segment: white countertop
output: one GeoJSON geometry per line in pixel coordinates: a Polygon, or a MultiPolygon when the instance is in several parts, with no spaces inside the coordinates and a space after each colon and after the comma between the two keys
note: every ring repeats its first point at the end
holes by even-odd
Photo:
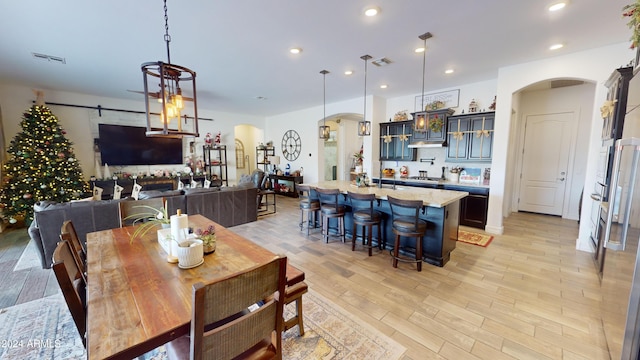
{"type": "MultiPolygon", "coordinates": [[[[468,183],[452,182],[448,180],[426,180],[396,177],[384,177],[383,175],[382,180],[409,182],[419,184],[432,184],[436,185],[437,184],[448,185],[469,187],[484,188],[488,189],[491,186],[482,184],[468,183]]],[[[373,180],[378,180],[379,178],[377,177],[373,180]]]]}
{"type": "Polygon", "coordinates": [[[448,190],[424,188],[405,186],[396,186],[396,190],[389,188],[379,188],[374,185],[367,187],[358,187],[348,181],[326,181],[315,183],[305,183],[304,185],[317,188],[332,189],[337,188],[343,193],[349,191],[357,193],[370,194],[375,194],[376,198],[386,200],[388,195],[391,195],[392,197],[410,200],[422,200],[425,206],[436,207],[443,207],[469,195],[468,192],[448,190]]]}

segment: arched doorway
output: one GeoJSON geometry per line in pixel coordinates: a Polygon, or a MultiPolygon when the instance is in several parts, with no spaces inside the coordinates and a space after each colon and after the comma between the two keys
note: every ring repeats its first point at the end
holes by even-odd
{"type": "Polygon", "coordinates": [[[318,173],[319,180],[349,180],[353,157],[353,153],[360,150],[363,141],[357,135],[357,122],[363,119],[361,114],[347,113],[339,113],[327,117],[325,122],[318,120],[318,126],[326,123],[330,128],[330,139],[325,141],[319,141],[318,150],[319,154],[318,173]]]}
{"type": "Polygon", "coordinates": [[[512,126],[509,155],[512,166],[511,177],[511,193],[510,211],[525,211],[558,216],[578,221],[580,206],[580,197],[585,186],[584,182],[589,142],[577,140],[589,136],[595,89],[595,84],[577,79],[550,79],[530,85],[513,94],[513,101],[512,126]]]}

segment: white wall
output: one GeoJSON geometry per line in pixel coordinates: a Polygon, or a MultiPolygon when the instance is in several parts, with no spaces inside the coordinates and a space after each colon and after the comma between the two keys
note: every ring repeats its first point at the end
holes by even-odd
{"type": "MultiPolygon", "coordinates": [[[[280,143],[285,132],[290,129],[296,130],[300,134],[302,145],[301,155],[295,161],[289,162],[293,170],[304,167],[304,182],[309,183],[317,182],[324,178],[324,167],[318,164],[324,164],[323,141],[318,138],[318,127],[323,118],[323,106],[318,106],[311,108],[270,117],[266,121],[266,137],[274,139],[276,154],[281,156],[281,167],[285,167],[287,162],[282,155],[280,143]]],[[[363,109],[363,98],[336,103],[326,104],[327,119],[334,118],[336,114],[351,113],[361,114],[363,109]]],[[[372,155],[370,144],[365,143],[365,166],[369,165],[370,170],[372,155]]],[[[354,133],[350,135],[346,134],[347,140],[359,144],[366,140],[354,133]]],[[[367,100],[367,105],[372,107],[372,101],[367,100]]],[[[366,113],[371,114],[370,109],[366,113]]],[[[378,159],[377,155],[373,158],[378,159]]]]}
{"type": "MultiPolygon", "coordinates": [[[[585,141],[589,143],[587,156],[588,162],[585,170],[584,185],[589,187],[594,183],[597,154],[601,144],[600,137],[602,121],[600,117],[599,107],[606,98],[607,88],[603,85],[614,69],[629,63],[634,56],[627,43],[622,43],[588,51],[564,55],[549,59],[500,68],[498,75],[498,106],[496,112],[496,123],[494,135],[494,143],[488,221],[486,230],[495,233],[503,233],[503,201],[509,197],[504,190],[511,186],[506,175],[508,152],[514,150],[514,143],[510,138],[511,130],[512,110],[519,111],[513,107],[513,95],[526,86],[545,80],[561,78],[570,78],[581,79],[597,83],[591,117],[589,136],[585,141]]],[[[577,248],[590,251],[589,230],[589,221],[581,221],[577,248]]],[[[587,195],[583,200],[583,214],[589,214],[593,202],[587,195]]]]}

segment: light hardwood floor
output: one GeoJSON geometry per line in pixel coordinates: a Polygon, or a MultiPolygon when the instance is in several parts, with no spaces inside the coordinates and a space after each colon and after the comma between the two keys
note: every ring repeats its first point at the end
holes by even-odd
{"type": "MultiPolygon", "coordinates": [[[[412,264],[400,263],[398,269],[392,268],[388,252],[375,252],[370,258],[360,245],[352,253],[349,238],[346,245],[333,237],[327,245],[322,241],[318,228],[308,237],[298,227],[300,214],[297,199],[278,197],[277,214],[261,217],[258,221],[231,228],[236,232],[275,252],[287,255],[292,264],[305,271],[309,287],[406,347],[404,359],[609,359],[600,318],[601,297],[599,283],[590,254],[574,250],[579,226],[577,222],[554,217],[522,213],[512,214],[505,222],[505,233],[496,237],[487,248],[458,243],[450,261],[442,268],[423,263],[423,272],[418,273],[412,264]]],[[[10,273],[27,241],[26,230],[14,230],[0,235],[0,308],[50,294],[57,284],[48,271],[36,268],[10,273]]]]}
{"type": "Polygon", "coordinates": [[[414,264],[400,263],[398,269],[393,269],[388,252],[378,252],[369,258],[361,246],[352,253],[349,238],[345,245],[336,237],[327,244],[323,242],[317,228],[309,237],[298,229],[300,213],[297,200],[278,196],[278,214],[262,217],[259,221],[234,227],[235,231],[275,252],[286,254],[294,265],[304,270],[310,288],[326,297],[406,347],[406,359],[609,359],[601,324],[600,309],[601,297],[598,277],[590,254],[575,250],[578,228],[577,222],[549,216],[523,213],[512,214],[505,222],[505,233],[495,237],[487,248],[458,242],[449,262],[442,268],[424,264],[422,273],[416,272],[414,264]]]}

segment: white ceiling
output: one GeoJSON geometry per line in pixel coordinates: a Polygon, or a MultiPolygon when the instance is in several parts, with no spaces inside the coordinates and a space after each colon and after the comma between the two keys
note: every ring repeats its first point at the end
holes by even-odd
{"type": "MultiPolygon", "coordinates": [[[[411,0],[231,0],[223,1],[201,0],[184,1],[168,0],[171,61],[197,71],[198,102],[201,109],[266,116],[322,105],[322,69],[330,70],[326,80],[326,102],[330,103],[362,97],[364,93],[364,62],[359,57],[367,53],[375,58],[387,57],[394,62],[385,67],[368,66],[367,93],[386,98],[420,93],[422,85],[422,55],[413,51],[423,43],[417,36],[428,31],[434,35],[427,43],[425,92],[497,78],[497,68],[627,41],[631,34],[620,9],[632,0],[573,0],[562,12],[550,13],[545,9],[554,1],[524,0],[457,0],[443,1],[411,0]],[[362,12],[367,5],[378,5],[382,12],[375,18],[365,17],[362,12]],[[547,48],[558,41],[566,45],[554,53],[547,48]],[[290,47],[301,47],[304,51],[296,56],[288,53],[290,47]],[[453,75],[444,75],[445,68],[455,68],[453,75]],[[348,68],[355,72],[349,77],[343,74],[348,68]],[[388,84],[388,89],[379,89],[380,84],[388,84]]],[[[0,82],[21,84],[36,88],[67,91],[117,98],[142,100],[142,95],[128,92],[142,89],[141,62],[166,61],[163,3],[159,0],[0,0],[0,82]],[[34,52],[66,58],[65,65],[34,59],[34,52]]]]}

